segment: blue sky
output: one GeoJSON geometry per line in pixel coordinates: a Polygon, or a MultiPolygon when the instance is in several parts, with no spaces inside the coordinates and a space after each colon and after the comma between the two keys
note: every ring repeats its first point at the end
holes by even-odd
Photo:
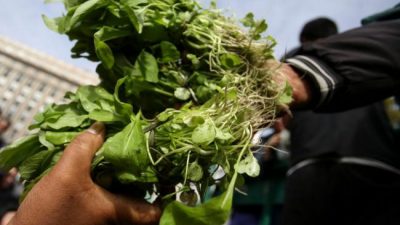
{"type": "MultiPolygon", "coordinates": [[[[248,12],[253,12],[257,18],[264,18],[270,26],[266,34],[271,35],[279,42],[275,49],[275,56],[279,57],[286,51],[298,45],[298,35],[304,23],[311,19],[321,16],[326,16],[336,21],[340,31],[344,31],[359,26],[360,19],[373,13],[378,12],[393,6],[400,1],[396,0],[337,0],[333,1],[323,0],[218,0],[218,7],[226,9],[237,18],[241,18],[248,12]]],[[[72,59],[70,56],[70,49],[74,43],[69,41],[67,37],[53,32],[47,29],[41,19],[41,15],[45,14],[50,17],[60,16],[63,11],[63,5],[59,3],[48,4],[44,4],[44,0],[2,0],[0,11],[0,35],[10,38],[69,63],[90,71],[94,71],[95,65],[84,59],[72,59]]],[[[204,4],[208,4],[209,0],[198,0],[204,4]]]]}

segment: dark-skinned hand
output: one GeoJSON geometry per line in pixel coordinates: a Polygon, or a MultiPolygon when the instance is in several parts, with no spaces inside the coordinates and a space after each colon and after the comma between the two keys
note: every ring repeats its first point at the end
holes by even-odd
{"type": "Polygon", "coordinates": [[[59,161],[49,173],[40,180],[28,194],[15,215],[9,225],[89,225],[121,224],[142,225],[158,224],[161,211],[159,207],[150,204],[142,200],[132,198],[113,194],[102,188],[93,182],[90,175],[90,168],[91,162],[96,152],[101,146],[104,140],[105,126],[101,123],[95,123],[90,128],[79,135],[68,145],[59,161]]]}

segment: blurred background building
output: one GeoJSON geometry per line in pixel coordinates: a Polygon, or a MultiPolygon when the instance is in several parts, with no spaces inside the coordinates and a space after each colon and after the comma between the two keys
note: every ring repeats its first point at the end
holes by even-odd
{"type": "Polygon", "coordinates": [[[4,134],[3,138],[6,143],[9,143],[17,138],[22,136],[28,132],[27,127],[33,122],[33,118],[36,113],[40,111],[48,104],[61,101],[67,91],[72,91],[76,89],[78,85],[91,84],[97,84],[98,80],[97,76],[76,67],[67,64],[59,60],[20,44],[0,36],[0,107],[3,116],[7,118],[11,122],[11,126],[4,134]]]}

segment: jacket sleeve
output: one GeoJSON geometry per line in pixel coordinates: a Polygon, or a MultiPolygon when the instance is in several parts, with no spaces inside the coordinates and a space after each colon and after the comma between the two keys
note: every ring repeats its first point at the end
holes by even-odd
{"type": "Polygon", "coordinates": [[[286,60],[289,64],[303,74],[311,81],[311,85],[315,94],[315,111],[325,112],[340,111],[368,104],[385,98],[391,96],[400,94],[400,19],[395,20],[375,23],[352,30],[303,46],[298,55],[292,58],[286,60]]]}

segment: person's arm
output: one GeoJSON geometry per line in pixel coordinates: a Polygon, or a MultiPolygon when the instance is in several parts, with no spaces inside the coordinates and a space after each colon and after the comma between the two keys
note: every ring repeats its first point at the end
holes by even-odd
{"type": "Polygon", "coordinates": [[[90,176],[90,167],[93,156],[103,143],[104,137],[104,125],[100,123],[95,123],[92,127],[75,138],[68,146],[65,150],[62,157],[49,174],[43,177],[33,188],[22,203],[16,214],[8,225],[85,225],[126,224],[138,225],[141,224],[157,224],[161,213],[159,208],[146,202],[143,200],[133,199],[126,196],[120,196],[110,193],[94,183],[90,176]]]}
{"type": "Polygon", "coordinates": [[[303,47],[299,55],[285,60],[293,70],[288,69],[289,73],[288,77],[291,84],[300,87],[306,88],[309,96],[301,98],[307,102],[297,100],[296,96],[305,94],[304,90],[294,88],[294,101],[293,106],[304,105],[317,111],[323,111],[328,112],[345,110],[368,104],[400,93],[400,19],[391,21],[375,23],[318,41],[303,47]]]}

